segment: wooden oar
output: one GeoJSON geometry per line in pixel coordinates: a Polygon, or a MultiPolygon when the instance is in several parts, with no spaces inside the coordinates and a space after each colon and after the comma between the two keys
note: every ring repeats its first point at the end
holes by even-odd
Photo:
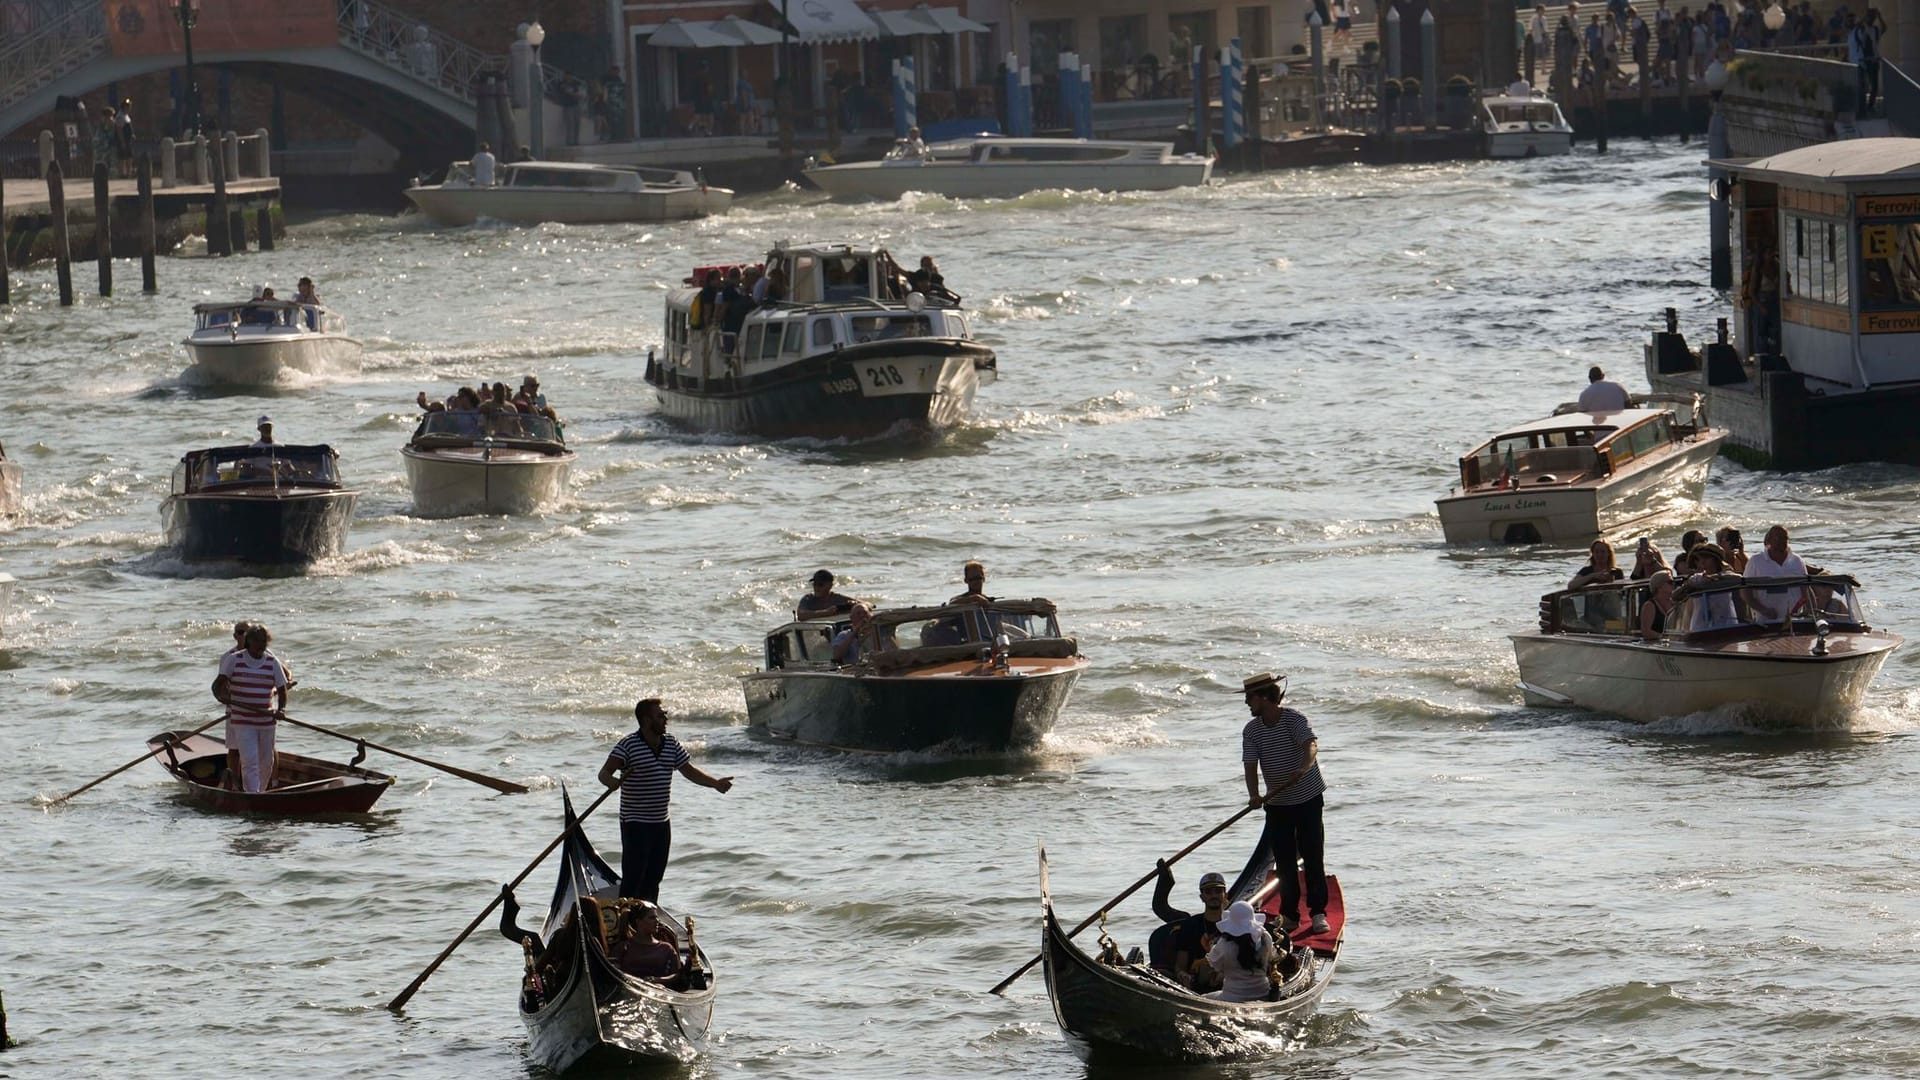
{"type": "MultiPolygon", "coordinates": [[[[157,747],[81,787],[48,802],[46,806],[58,805],[164,751],[168,744],[164,743],[157,747]]],[[[224,721],[226,718],[223,714],[189,733],[187,737],[195,736],[224,721]]]]}
{"type": "MultiPolygon", "coordinates": [[[[501,891],[419,975],[386,1006],[390,1010],[398,1013],[423,984],[451,954],[493,911],[501,903],[505,890],[501,891]]],[[[564,841],[571,829],[564,831],[546,846],[505,888],[510,889],[518,885],[556,848],[564,841]]],[[[575,816],[575,824],[580,823],[620,788],[616,786],[607,789],[582,812],[575,816]]]]}
{"type": "Polygon", "coordinates": [[[527,793],[530,789],[523,785],[427,759],[396,749],[368,741],[348,734],[298,720],[290,716],[281,715],[280,719],[296,726],[359,744],[434,768],[504,793],[527,793]]]}
{"type": "MultiPolygon", "coordinates": [[[[1158,865],[1154,870],[1131,885],[1077,925],[1066,936],[1072,938],[1092,924],[1104,913],[1110,910],[1159,875],[1160,869],[1158,865]]],[[[1164,861],[1163,865],[1170,866],[1187,855],[1258,807],[1250,805],[1243,808],[1177,853],[1164,861]]],[[[994,994],[999,994],[1042,959],[1040,953],[1036,955],[990,990],[994,994]]]]}

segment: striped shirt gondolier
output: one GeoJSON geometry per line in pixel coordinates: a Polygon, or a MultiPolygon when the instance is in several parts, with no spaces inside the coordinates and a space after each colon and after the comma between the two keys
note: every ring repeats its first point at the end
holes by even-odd
{"type": "Polygon", "coordinates": [[[269,650],[256,659],[244,650],[236,650],[223,655],[220,666],[220,674],[228,678],[229,707],[232,722],[237,724],[271,726],[275,722],[272,715],[274,692],[288,685],[285,668],[269,650]]]}
{"type": "Polygon", "coordinates": [[[1270,727],[1257,718],[1249,721],[1243,730],[1243,763],[1259,761],[1269,795],[1267,805],[1292,805],[1306,802],[1325,793],[1326,788],[1317,762],[1297,782],[1287,787],[1288,779],[1304,760],[1306,745],[1317,739],[1307,718],[1295,709],[1284,707],[1280,711],[1280,721],[1270,727]]]}
{"type": "Polygon", "coordinates": [[[657,823],[668,821],[671,782],[675,773],[690,761],[690,756],[671,734],[663,734],[661,746],[657,751],[647,743],[642,733],[635,731],[616,744],[609,754],[621,764],[621,794],[620,821],[657,823]]]}

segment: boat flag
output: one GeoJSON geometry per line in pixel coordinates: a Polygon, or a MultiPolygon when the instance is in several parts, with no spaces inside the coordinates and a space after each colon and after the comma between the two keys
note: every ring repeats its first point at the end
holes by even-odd
{"type": "Polygon", "coordinates": [[[1507,448],[1503,467],[1496,481],[1496,488],[1504,488],[1517,485],[1515,461],[1513,448],[1510,444],[1507,448]]]}

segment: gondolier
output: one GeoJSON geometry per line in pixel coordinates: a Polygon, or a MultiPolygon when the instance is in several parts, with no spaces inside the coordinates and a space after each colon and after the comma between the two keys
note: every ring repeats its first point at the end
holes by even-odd
{"type": "Polygon", "coordinates": [[[265,626],[253,623],[244,631],[243,648],[223,654],[212,694],[229,707],[225,738],[230,762],[237,760],[241,790],[251,793],[265,792],[272,784],[275,755],[275,732],[277,719],[284,715],[290,683],[284,666],[266,648],[272,637],[265,626]]]}
{"type": "Polygon", "coordinates": [[[1296,858],[1303,866],[1312,930],[1321,935],[1329,930],[1326,914],[1329,896],[1324,864],[1324,832],[1322,819],[1325,785],[1317,763],[1317,738],[1304,714],[1282,706],[1286,677],[1263,673],[1244,679],[1243,696],[1253,718],[1243,730],[1242,752],[1250,806],[1265,806],[1266,826],[1263,841],[1272,853],[1280,885],[1283,926],[1290,933],[1299,926],[1300,882],[1295,872],[1296,858]],[[1265,773],[1266,795],[1261,794],[1260,777],[1265,773]]]}
{"type": "Polygon", "coordinates": [[[686,750],[666,732],[667,715],[658,697],[639,700],[634,710],[639,729],[616,744],[598,775],[605,787],[621,787],[620,822],[622,845],[621,897],[637,897],[656,903],[671,844],[671,824],[668,811],[671,783],[675,771],[697,784],[726,793],[732,786],[732,777],[715,778],[692,764],[686,750]]]}

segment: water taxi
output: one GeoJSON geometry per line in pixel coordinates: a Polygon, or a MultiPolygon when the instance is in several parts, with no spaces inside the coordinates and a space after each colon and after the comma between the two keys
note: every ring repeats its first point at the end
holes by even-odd
{"type": "Polygon", "coordinates": [[[546,416],[517,412],[488,415],[475,411],[447,410],[426,412],[407,445],[401,449],[417,514],[434,517],[474,514],[527,514],[558,501],[564,495],[570,470],[577,455],[567,447],[560,425],[546,416]]]}
{"type": "Polygon", "coordinates": [[[1488,91],[1481,96],[1479,121],[1484,141],[1484,152],[1488,158],[1527,158],[1571,154],[1574,131],[1558,105],[1544,92],[1534,88],[1524,96],[1502,89],[1488,91]]]}
{"type": "Polygon", "coordinates": [[[541,224],[646,223],[699,218],[728,211],[734,191],[709,185],[688,171],[633,166],[551,161],[533,161],[498,165],[493,185],[476,183],[469,160],[452,163],[445,178],[440,184],[414,184],[404,194],[420,212],[440,225],[468,225],[482,218],[522,225],[541,224]]]}
{"type": "Polygon", "coordinates": [[[234,560],[246,563],[299,566],[342,552],[359,492],[346,488],[339,477],[337,453],[328,445],[269,445],[218,447],[188,452],[174,468],[169,495],[160,512],[167,544],[188,560],[234,560]]]}
{"type": "Polygon", "coordinates": [[[1205,184],[1211,176],[1212,158],[1196,154],[1176,154],[1171,143],[1063,138],[1018,138],[984,135],[920,146],[902,141],[880,161],[824,165],[810,159],[803,171],[809,180],[833,197],[895,199],[910,191],[960,198],[1008,198],[1039,190],[1062,189],[1117,192],[1165,190],[1205,184]]]}
{"type": "Polygon", "coordinates": [[[229,385],[264,385],[274,383],[286,370],[310,374],[357,370],[363,345],[347,333],[346,318],[323,306],[275,299],[248,300],[194,305],[195,327],[183,343],[196,372],[207,382],[229,385]]]}

